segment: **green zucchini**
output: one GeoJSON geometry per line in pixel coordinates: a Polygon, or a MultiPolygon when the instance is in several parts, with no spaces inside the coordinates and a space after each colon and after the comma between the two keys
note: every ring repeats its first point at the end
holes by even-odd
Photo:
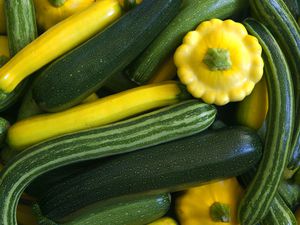
{"type": "Polygon", "coordinates": [[[116,123],[59,137],[31,147],[20,153],[12,160],[7,164],[0,176],[0,224],[5,225],[16,225],[15,213],[17,204],[21,194],[31,181],[42,174],[59,167],[77,162],[133,151],[197,133],[207,128],[214,121],[216,114],[216,110],[213,106],[202,103],[197,100],[189,100],[142,115],[116,123]]]}
{"type": "Polygon", "coordinates": [[[244,24],[250,34],[256,37],[261,45],[263,50],[263,57],[265,65],[265,73],[269,98],[269,106],[263,156],[256,173],[239,205],[238,216],[240,223],[250,225],[255,224],[265,216],[272,201],[276,193],[286,165],[288,160],[294,121],[294,104],[293,87],[291,79],[291,75],[285,58],[278,44],[272,35],[265,26],[253,19],[245,19],[244,24]]]}
{"type": "Polygon", "coordinates": [[[0,147],[1,147],[5,139],[6,134],[9,126],[10,125],[8,121],[5,119],[1,117],[0,118],[0,147]]]}
{"type": "Polygon", "coordinates": [[[170,207],[171,200],[171,196],[168,194],[158,194],[160,195],[148,196],[126,196],[114,199],[110,199],[105,201],[101,201],[94,204],[86,207],[62,219],[59,224],[68,225],[79,225],[83,224],[96,225],[142,225],[147,224],[165,215],[170,207]]]}
{"type": "Polygon", "coordinates": [[[146,49],[137,59],[132,62],[126,70],[127,75],[134,81],[139,84],[145,84],[150,80],[163,61],[179,46],[182,41],[182,39],[186,33],[192,30],[202,21],[214,18],[224,19],[228,17],[231,17],[237,14],[242,14],[242,12],[248,8],[248,0],[207,0],[203,1],[195,0],[185,0],[180,12],[171,22],[146,49]]]}
{"type": "Polygon", "coordinates": [[[39,204],[44,215],[53,220],[57,220],[93,202],[130,194],[171,192],[178,191],[216,179],[238,175],[244,172],[256,164],[260,158],[261,154],[261,141],[255,132],[247,128],[237,127],[226,128],[222,129],[209,131],[170,142],[150,147],[141,151],[137,151],[112,157],[100,163],[94,168],[76,175],[67,179],[55,186],[51,187],[47,193],[41,197],[39,204]]]}
{"type": "MultiPolygon", "coordinates": [[[[294,88],[296,107],[295,117],[298,118],[300,115],[300,53],[300,29],[295,18],[293,16],[286,5],[283,0],[275,0],[267,1],[255,0],[250,1],[251,11],[258,20],[262,21],[272,33],[274,36],[286,57],[292,75],[294,88]]],[[[295,120],[294,130],[293,135],[292,142],[292,146],[290,152],[289,168],[294,169],[300,165],[300,120],[295,120]]]]}
{"type": "Polygon", "coordinates": [[[46,111],[59,111],[70,107],[80,102],[85,98],[103,86],[108,78],[121,71],[145,48],[179,11],[182,0],[144,0],[141,4],[133,9],[123,16],[115,23],[111,26],[91,39],[54,62],[44,70],[34,86],[33,93],[34,98],[39,106],[46,111]]]}
{"type": "MultiPolygon", "coordinates": [[[[4,2],[7,31],[8,41],[9,44],[10,56],[13,56],[38,36],[37,29],[35,13],[34,4],[32,0],[5,0],[4,2]]],[[[18,99],[24,92],[28,85],[29,80],[27,79],[19,85],[14,91],[8,94],[0,90],[0,112],[5,110],[14,104],[15,104],[18,99]]]]}
{"type": "Polygon", "coordinates": [[[291,210],[286,204],[278,193],[277,193],[274,198],[270,207],[268,213],[265,218],[264,218],[260,224],[263,225],[296,225],[298,224],[294,214],[291,210]]]}
{"type": "Polygon", "coordinates": [[[297,20],[300,15],[300,1],[298,0],[284,0],[285,3],[289,9],[294,18],[297,20]]]}

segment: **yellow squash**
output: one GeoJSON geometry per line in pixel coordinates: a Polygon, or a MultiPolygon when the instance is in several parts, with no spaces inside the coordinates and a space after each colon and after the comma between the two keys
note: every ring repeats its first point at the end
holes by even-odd
{"type": "Polygon", "coordinates": [[[257,130],[261,127],[267,115],[268,107],[268,95],[266,83],[264,76],[263,77],[257,84],[254,88],[251,94],[248,96],[242,101],[238,103],[237,108],[237,122],[242,125],[250,127],[257,130]]]}
{"type": "Polygon", "coordinates": [[[176,73],[177,69],[175,65],[172,57],[170,57],[164,62],[163,63],[158,69],[158,70],[154,76],[150,79],[148,83],[158,83],[163,81],[172,80],[176,75],[176,73]]]}
{"type": "Polygon", "coordinates": [[[82,104],[61,112],[56,113],[39,115],[22,120],[14,124],[8,129],[7,138],[7,142],[12,149],[19,150],[23,149],[29,146],[47,139],[60,135],[111,123],[128,117],[145,111],[175,103],[186,97],[184,94],[184,89],[176,82],[169,81],[156,84],[151,84],[142,86],[102,98],[93,102],[82,104]]]}
{"type": "Polygon", "coordinates": [[[9,53],[8,40],[7,36],[0,35],[0,56],[4,56],[8,58],[9,57],[9,53]]]}
{"type": "Polygon", "coordinates": [[[176,199],[176,203],[175,208],[181,225],[237,225],[237,207],[242,195],[243,190],[235,177],[211,183],[186,190],[183,194],[176,199]]]}
{"type": "Polygon", "coordinates": [[[122,10],[121,6],[117,0],[102,0],[95,3],[86,9],[69,17],[57,24],[37,38],[19,52],[7,63],[0,69],[0,89],[5,92],[9,93],[14,90],[19,83],[28,76],[45,65],[91,37],[119,18],[122,14],[122,10]]]}
{"type": "Polygon", "coordinates": [[[0,34],[6,34],[6,25],[5,21],[4,6],[4,0],[0,0],[0,34]]]}
{"type": "Polygon", "coordinates": [[[173,219],[169,217],[165,217],[161,218],[147,225],[177,225],[177,222],[173,219]]]}
{"type": "Polygon", "coordinates": [[[189,91],[195,98],[201,98],[207,103],[213,103],[219,105],[224,105],[231,101],[240,101],[246,96],[250,94],[256,84],[261,78],[263,74],[263,60],[261,56],[262,49],[258,41],[254,36],[248,35],[247,31],[242,24],[229,20],[224,21],[217,19],[212,20],[201,23],[195,31],[191,31],[184,37],[183,44],[177,48],[174,57],[174,62],[178,69],[177,73],[181,81],[186,84],[189,91]]]}
{"type": "Polygon", "coordinates": [[[96,1],[94,0],[34,0],[34,3],[36,11],[36,16],[38,25],[42,30],[46,30],[75,13],[79,12],[85,9],[93,3],[96,1]]]}

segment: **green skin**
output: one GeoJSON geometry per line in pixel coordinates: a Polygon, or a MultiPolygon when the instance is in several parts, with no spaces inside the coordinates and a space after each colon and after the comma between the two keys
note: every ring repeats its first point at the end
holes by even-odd
{"type": "Polygon", "coordinates": [[[221,222],[226,223],[230,222],[230,208],[228,204],[220,203],[221,202],[216,202],[210,206],[210,215],[213,221],[217,222],[221,222]]]}
{"type": "Polygon", "coordinates": [[[64,4],[66,0],[49,0],[50,3],[55,7],[60,7],[64,4]]]}

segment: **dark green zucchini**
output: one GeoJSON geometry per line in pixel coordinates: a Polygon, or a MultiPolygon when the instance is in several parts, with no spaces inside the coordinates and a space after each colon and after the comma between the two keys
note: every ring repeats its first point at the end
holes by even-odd
{"type": "Polygon", "coordinates": [[[100,158],[137,150],[191,135],[200,132],[209,127],[214,120],[216,115],[216,109],[211,105],[204,104],[197,100],[190,100],[129,119],[102,127],[83,131],[55,138],[50,140],[33,146],[21,152],[8,163],[0,175],[0,224],[9,225],[16,225],[16,207],[21,194],[31,181],[40,175],[59,167],[82,161],[100,158]]]}
{"type": "MultiPolygon", "coordinates": [[[[4,9],[6,20],[7,32],[10,54],[10,56],[13,56],[23,48],[37,37],[37,29],[35,13],[34,4],[32,0],[5,0],[5,11],[4,9]]],[[[28,86],[29,79],[27,79],[19,85],[13,92],[7,94],[0,90],[0,112],[5,110],[14,104],[25,91],[28,86]]]]}
{"type": "Polygon", "coordinates": [[[263,156],[256,173],[239,205],[238,215],[240,223],[250,225],[256,224],[260,220],[266,215],[278,189],[283,173],[288,161],[290,147],[294,121],[294,100],[293,85],[290,72],[285,58],[280,48],[275,39],[265,26],[253,19],[245,19],[244,24],[250,34],[256,37],[261,45],[263,50],[263,57],[265,65],[265,74],[267,82],[267,86],[269,99],[269,106],[265,139],[263,156]]]}
{"type": "Polygon", "coordinates": [[[196,0],[185,0],[182,8],[180,12],[149,46],[147,47],[145,51],[134,60],[126,70],[129,78],[139,84],[144,84],[151,79],[163,61],[174,52],[176,48],[181,44],[182,40],[186,33],[196,28],[196,27],[200,22],[214,18],[218,18],[223,19],[241,14],[248,8],[248,0],[202,0],[204,1],[196,0]]]}
{"type": "Polygon", "coordinates": [[[261,154],[261,143],[260,139],[255,132],[249,129],[240,127],[225,128],[214,130],[147,148],[142,151],[137,151],[126,154],[119,155],[106,160],[93,169],[79,174],[63,181],[57,185],[50,188],[46,195],[42,197],[39,202],[42,211],[44,215],[54,220],[57,220],[85,206],[97,201],[124,195],[143,193],[161,193],[166,191],[171,192],[182,190],[209,181],[220,178],[235,176],[243,173],[256,164],[260,158],[261,154]]]}
{"type": "MultiPolygon", "coordinates": [[[[284,54],[290,69],[293,81],[295,98],[296,106],[295,116],[297,119],[300,115],[300,50],[300,29],[295,18],[293,16],[283,0],[271,0],[267,1],[259,0],[250,0],[251,11],[254,16],[264,24],[271,31],[282,50],[284,54]]],[[[295,120],[294,130],[293,135],[292,141],[292,145],[290,149],[290,156],[289,168],[294,169],[300,165],[300,120],[295,120]]]]}
{"type": "Polygon", "coordinates": [[[144,50],[147,46],[164,28],[178,12],[181,4],[181,0],[144,0],[141,4],[130,11],[123,16],[115,23],[80,46],[60,58],[54,62],[44,70],[34,86],[33,93],[34,98],[39,106],[46,111],[59,111],[68,108],[77,104],[104,85],[106,80],[113,75],[120,72],[136,57],[144,50]]]}
{"type": "Polygon", "coordinates": [[[6,133],[8,129],[9,125],[9,122],[5,119],[1,117],[0,118],[0,147],[1,147],[5,139],[6,133]]]}

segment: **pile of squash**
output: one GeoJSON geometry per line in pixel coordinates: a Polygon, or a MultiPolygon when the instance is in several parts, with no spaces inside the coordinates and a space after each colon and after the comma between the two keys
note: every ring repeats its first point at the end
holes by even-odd
{"type": "Polygon", "coordinates": [[[65,225],[203,225],[224,224],[249,225],[300,224],[300,124],[298,120],[300,112],[300,3],[296,0],[23,0],[0,0],[0,225],[60,224],[65,225]]]}

